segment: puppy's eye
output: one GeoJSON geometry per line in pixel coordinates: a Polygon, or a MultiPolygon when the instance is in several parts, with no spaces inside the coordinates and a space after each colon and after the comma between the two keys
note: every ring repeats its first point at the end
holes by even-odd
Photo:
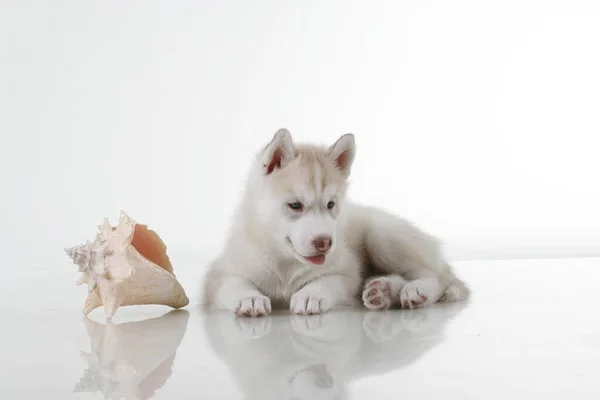
{"type": "Polygon", "coordinates": [[[335,205],[335,202],[331,201],[327,203],[327,207],[330,211],[335,205]]]}
{"type": "Polygon", "coordinates": [[[288,203],[288,207],[293,210],[296,211],[301,211],[303,207],[302,203],[300,202],[290,202],[292,203],[288,203]]]}

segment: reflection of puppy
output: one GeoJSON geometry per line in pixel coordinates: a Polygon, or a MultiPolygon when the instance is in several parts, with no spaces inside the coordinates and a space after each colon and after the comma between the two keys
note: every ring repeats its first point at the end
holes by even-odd
{"type": "Polygon", "coordinates": [[[359,349],[362,341],[362,318],[360,313],[353,312],[343,313],[334,312],[326,314],[310,316],[290,315],[274,315],[258,319],[238,318],[232,314],[221,312],[206,314],[204,319],[205,325],[211,345],[220,358],[228,365],[246,398],[255,400],[282,399],[313,400],[346,398],[343,373],[346,364],[359,349]]]}
{"type": "Polygon", "coordinates": [[[105,398],[144,400],[152,398],[157,390],[163,386],[169,378],[177,350],[186,332],[189,313],[184,310],[176,310],[156,318],[140,321],[117,324],[108,321],[106,325],[95,322],[88,318],[84,320],[91,343],[91,353],[82,352],[82,356],[89,365],[80,381],[74,388],[74,392],[101,392],[105,398]]]}
{"type": "Polygon", "coordinates": [[[392,312],[368,313],[356,311],[339,311],[313,316],[289,315],[275,315],[258,319],[238,318],[229,313],[219,312],[205,314],[204,320],[210,343],[217,354],[229,367],[241,390],[249,400],[288,399],[300,400],[341,399],[348,398],[347,385],[350,381],[368,375],[383,373],[409,365],[440,342],[446,325],[466,304],[461,302],[402,312],[392,312]]]}
{"type": "Polygon", "coordinates": [[[352,379],[373,375],[379,375],[406,367],[416,362],[428,352],[442,342],[447,324],[469,304],[463,302],[439,304],[435,306],[407,312],[396,312],[390,311],[365,314],[363,326],[365,331],[365,340],[360,350],[349,365],[348,376],[352,379]]]}
{"type": "Polygon", "coordinates": [[[332,372],[330,372],[325,364],[311,364],[293,374],[289,379],[289,393],[288,395],[290,399],[338,399],[347,398],[343,387],[336,385],[336,381],[332,372]]]}

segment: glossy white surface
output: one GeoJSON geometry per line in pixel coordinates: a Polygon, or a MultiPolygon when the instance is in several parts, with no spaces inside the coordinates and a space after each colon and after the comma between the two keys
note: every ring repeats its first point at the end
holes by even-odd
{"type": "MultiPolygon", "coordinates": [[[[174,313],[160,307],[135,307],[120,309],[112,323],[106,324],[101,310],[97,310],[86,320],[78,311],[85,292],[79,298],[65,291],[73,308],[55,309],[32,300],[22,309],[14,308],[14,298],[3,298],[0,379],[0,399],[279,399],[440,399],[597,399],[600,393],[600,319],[599,315],[600,259],[563,259],[456,263],[458,272],[471,284],[475,292],[470,302],[420,310],[373,313],[358,310],[333,312],[314,317],[294,316],[284,313],[261,319],[239,319],[228,313],[207,313],[196,305],[174,313]]],[[[40,299],[74,277],[62,274],[29,282],[31,299],[40,299]]],[[[182,282],[192,294],[198,282],[182,282]]]]}

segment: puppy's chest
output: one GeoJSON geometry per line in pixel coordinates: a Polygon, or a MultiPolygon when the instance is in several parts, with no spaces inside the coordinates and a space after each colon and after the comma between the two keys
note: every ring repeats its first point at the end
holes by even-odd
{"type": "Polygon", "coordinates": [[[272,301],[279,300],[287,302],[295,292],[301,288],[306,282],[310,280],[310,272],[303,268],[293,267],[292,266],[285,268],[279,266],[276,268],[266,268],[260,271],[260,273],[254,275],[252,279],[254,283],[266,296],[270,297],[272,301]]]}

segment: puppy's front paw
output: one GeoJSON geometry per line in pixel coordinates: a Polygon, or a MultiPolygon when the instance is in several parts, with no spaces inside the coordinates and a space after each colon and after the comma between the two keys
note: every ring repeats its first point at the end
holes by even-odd
{"type": "Polygon", "coordinates": [[[271,303],[269,298],[265,296],[258,296],[254,297],[250,297],[239,300],[238,304],[234,312],[239,316],[246,317],[256,317],[269,315],[271,312],[271,303]]]}
{"type": "Polygon", "coordinates": [[[293,295],[290,302],[290,308],[293,313],[303,315],[309,315],[320,314],[324,312],[328,308],[327,303],[325,297],[319,294],[311,293],[300,293],[300,292],[293,295]]]}

